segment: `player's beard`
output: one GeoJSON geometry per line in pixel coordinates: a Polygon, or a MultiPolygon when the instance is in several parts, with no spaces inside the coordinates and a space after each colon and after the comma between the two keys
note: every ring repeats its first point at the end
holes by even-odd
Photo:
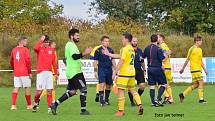
{"type": "Polygon", "coordinates": [[[132,47],[137,47],[137,44],[135,45],[132,44],[132,47]]]}
{"type": "Polygon", "coordinates": [[[74,37],[73,40],[76,44],[77,43],[79,42],[79,38],[75,39],[74,37]]]}

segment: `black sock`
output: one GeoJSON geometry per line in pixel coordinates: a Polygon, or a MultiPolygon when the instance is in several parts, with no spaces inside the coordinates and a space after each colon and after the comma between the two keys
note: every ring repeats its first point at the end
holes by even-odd
{"type": "Polygon", "coordinates": [[[161,101],[161,97],[163,94],[165,90],[165,87],[164,86],[160,86],[159,91],[158,89],[158,94],[157,98],[160,102],[161,101]]]}
{"type": "Polygon", "coordinates": [[[82,112],[86,111],[86,96],[84,95],[80,95],[81,108],[81,112],[82,112]]]}
{"type": "Polygon", "coordinates": [[[109,102],[110,90],[105,90],[105,102],[109,102]]]}
{"type": "Polygon", "coordinates": [[[155,99],[154,101],[155,95],[155,89],[150,89],[150,95],[151,103],[154,104],[155,104],[155,99]]]}
{"type": "Polygon", "coordinates": [[[81,108],[81,112],[85,112],[86,110],[86,101],[87,89],[83,88],[85,89],[81,89],[80,92],[80,98],[81,108]]]}
{"type": "Polygon", "coordinates": [[[70,92],[67,92],[63,94],[59,99],[55,101],[55,105],[57,106],[61,103],[63,102],[69,98],[73,96],[70,92]]]}
{"type": "Polygon", "coordinates": [[[96,96],[99,96],[99,93],[96,93],[96,96]]]}
{"type": "Polygon", "coordinates": [[[143,94],[144,90],[139,88],[138,90],[138,94],[141,96],[143,94]]]}
{"type": "Polygon", "coordinates": [[[105,103],[104,102],[104,91],[99,91],[100,101],[101,104],[105,103]]]}
{"type": "Polygon", "coordinates": [[[133,96],[130,92],[128,92],[129,98],[131,103],[134,103],[133,96]]]}

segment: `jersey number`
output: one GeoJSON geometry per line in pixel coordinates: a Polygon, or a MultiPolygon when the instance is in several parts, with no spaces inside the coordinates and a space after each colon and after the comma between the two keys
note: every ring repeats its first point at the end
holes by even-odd
{"type": "Polygon", "coordinates": [[[16,56],[17,61],[19,62],[20,58],[20,54],[19,51],[17,51],[16,56]]]}
{"type": "Polygon", "coordinates": [[[134,65],[134,58],[135,58],[134,54],[131,55],[132,61],[131,59],[130,65],[134,65]]]}

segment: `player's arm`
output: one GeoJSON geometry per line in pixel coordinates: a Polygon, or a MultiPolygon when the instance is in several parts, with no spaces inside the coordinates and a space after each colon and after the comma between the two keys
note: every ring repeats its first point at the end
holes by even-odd
{"type": "Polygon", "coordinates": [[[54,75],[57,81],[58,76],[57,63],[56,59],[58,58],[56,56],[54,52],[52,55],[52,64],[54,71],[54,75]]]}
{"type": "MultiPolygon", "coordinates": [[[[161,48],[159,48],[158,51],[158,56],[160,60],[165,61],[166,61],[167,57],[168,58],[166,54],[164,53],[163,52],[161,48]]],[[[163,67],[163,66],[162,65],[162,67],[163,67]]]]}
{"type": "Polygon", "coordinates": [[[124,59],[121,58],[118,63],[115,70],[113,72],[113,78],[112,76],[113,80],[117,74],[122,66],[124,62],[124,59]]]}
{"type": "MultiPolygon", "coordinates": [[[[114,58],[112,58],[112,62],[113,70],[117,69],[116,68],[116,62],[114,58]]],[[[112,49],[111,54],[114,54],[114,51],[112,49]]]]}
{"type": "Polygon", "coordinates": [[[115,59],[112,59],[113,70],[116,70],[116,63],[115,59]]]}
{"type": "Polygon", "coordinates": [[[171,51],[167,45],[163,45],[162,47],[161,45],[162,50],[166,53],[167,56],[169,56],[173,53],[172,49],[171,51]]]}
{"type": "Polygon", "coordinates": [[[203,59],[202,62],[202,67],[206,75],[208,75],[208,72],[206,68],[204,62],[203,64],[203,59]]]}
{"type": "Polygon", "coordinates": [[[141,67],[145,72],[146,70],[144,60],[143,61],[141,67]]]}
{"type": "Polygon", "coordinates": [[[144,60],[145,56],[144,58],[144,53],[141,51],[143,50],[140,51],[141,61],[140,60],[141,64],[142,62],[141,67],[145,72],[145,65],[144,60]]]}
{"type": "Polygon", "coordinates": [[[31,77],[32,76],[31,67],[30,53],[28,49],[26,49],[26,52],[25,59],[28,71],[29,76],[31,77]]]}
{"type": "Polygon", "coordinates": [[[169,56],[173,54],[173,50],[168,50],[167,52],[167,56],[169,56]]]}
{"type": "Polygon", "coordinates": [[[45,39],[45,38],[44,34],[36,44],[34,47],[34,50],[37,54],[39,52],[39,48],[40,49],[42,44],[45,39]]]}
{"type": "Polygon", "coordinates": [[[12,50],[10,57],[10,64],[13,69],[14,69],[14,61],[13,63],[14,59],[13,56],[13,52],[12,50]]]}
{"type": "Polygon", "coordinates": [[[85,51],[79,54],[73,53],[72,56],[73,59],[76,60],[80,59],[87,55],[91,53],[93,49],[90,47],[91,48],[86,48],[85,51]]]}
{"type": "Polygon", "coordinates": [[[183,73],[185,68],[189,62],[190,61],[190,57],[192,53],[192,49],[188,51],[187,58],[185,62],[186,63],[184,63],[182,68],[179,72],[181,75],[183,73]]]}
{"type": "Polygon", "coordinates": [[[190,59],[188,57],[185,62],[186,63],[184,63],[182,68],[179,72],[181,75],[183,73],[185,68],[189,62],[190,59]]]}
{"type": "Polygon", "coordinates": [[[117,65],[115,70],[113,72],[113,77],[112,78],[114,79],[116,75],[119,71],[123,64],[126,57],[126,51],[123,47],[121,50],[121,56],[120,54],[121,57],[117,65]]]}
{"type": "Polygon", "coordinates": [[[94,54],[94,61],[93,63],[95,76],[98,80],[98,57],[99,53],[97,49],[94,54]]]}
{"type": "Polygon", "coordinates": [[[120,59],[121,58],[120,54],[114,54],[108,53],[110,54],[106,54],[110,57],[116,59],[120,59]]]}
{"type": "Polygon", "coordinates": [[[103,49],[103,54],[104,54],[112,58],[116,59],[120,59],[121,57],[121,55],[119,54],[114,54],[109,52],[108,49],[104,48],[103,49]]]}

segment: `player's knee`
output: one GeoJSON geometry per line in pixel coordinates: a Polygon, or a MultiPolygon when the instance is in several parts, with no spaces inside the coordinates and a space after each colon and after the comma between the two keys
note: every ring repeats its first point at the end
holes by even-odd
{"type": "Polygon", "coordinates": [[[48,89],[47,92],[48,95],[51,95],[52,94],[52,90],[48,89]]]}
{"type": "Polygon", "coordinates": [[[167,84],[162,84],[161,86],[166,88],[167,86],[167,84]]]}
{"type": "Polygon", "coordinates": [[[203,85],[204,83],[204,81],[202,80],[200,81],[198,81],[199,86],[200,85],[203,85]]]}
{"type": "Polygon", "coordinates": [[[18,93],[19,89],[19,87],[15,87],[13,90],[14,93],[18,93]]]}
{"type": "Polygon", "coordinates": [[[99,87],[102,88],[104,88],[105,84],[106,83],[99,83],[99,87]]]}
{"type": "Polygon", "coordinates": [[[197,82],[193,84],[192,87],[194,89],[198,87],[199,86],[199,82],[197,82]]]}
{"type": "Polygon", "coordinates": [[[145,87],[144,83],[142,83],[139,85],[139,89],[144,90],[145,88],[145,87]]]}
{"type": "Polygon", "coordinates": [[[67,93],[71,96],[78,94],[77,93],[77,91],[75,90],[67,90],[67,93]]]}
{"type": "Polygon", "coordinates": [[[106,84],[106,88],[105,86],[106,90],[110,90],[111,86],[112,85],[106,84]]]}
{"type": "Polygon", "coordinates": [[[85,87],[81,89],[80,90],[80,95],[86,96],[87,92],[87,88],[85,87]]]}
{"type": "Polygon", "coordinates": [[[128,90],[131,94],[132,93],[136,90],[133,88],[128,88],[128,90]]]}
{"type": "Polygon", "coordinates": [[[151,84],[150,89],[155,89],[155,87],[156,86],[152,85],[151,84]]]}

